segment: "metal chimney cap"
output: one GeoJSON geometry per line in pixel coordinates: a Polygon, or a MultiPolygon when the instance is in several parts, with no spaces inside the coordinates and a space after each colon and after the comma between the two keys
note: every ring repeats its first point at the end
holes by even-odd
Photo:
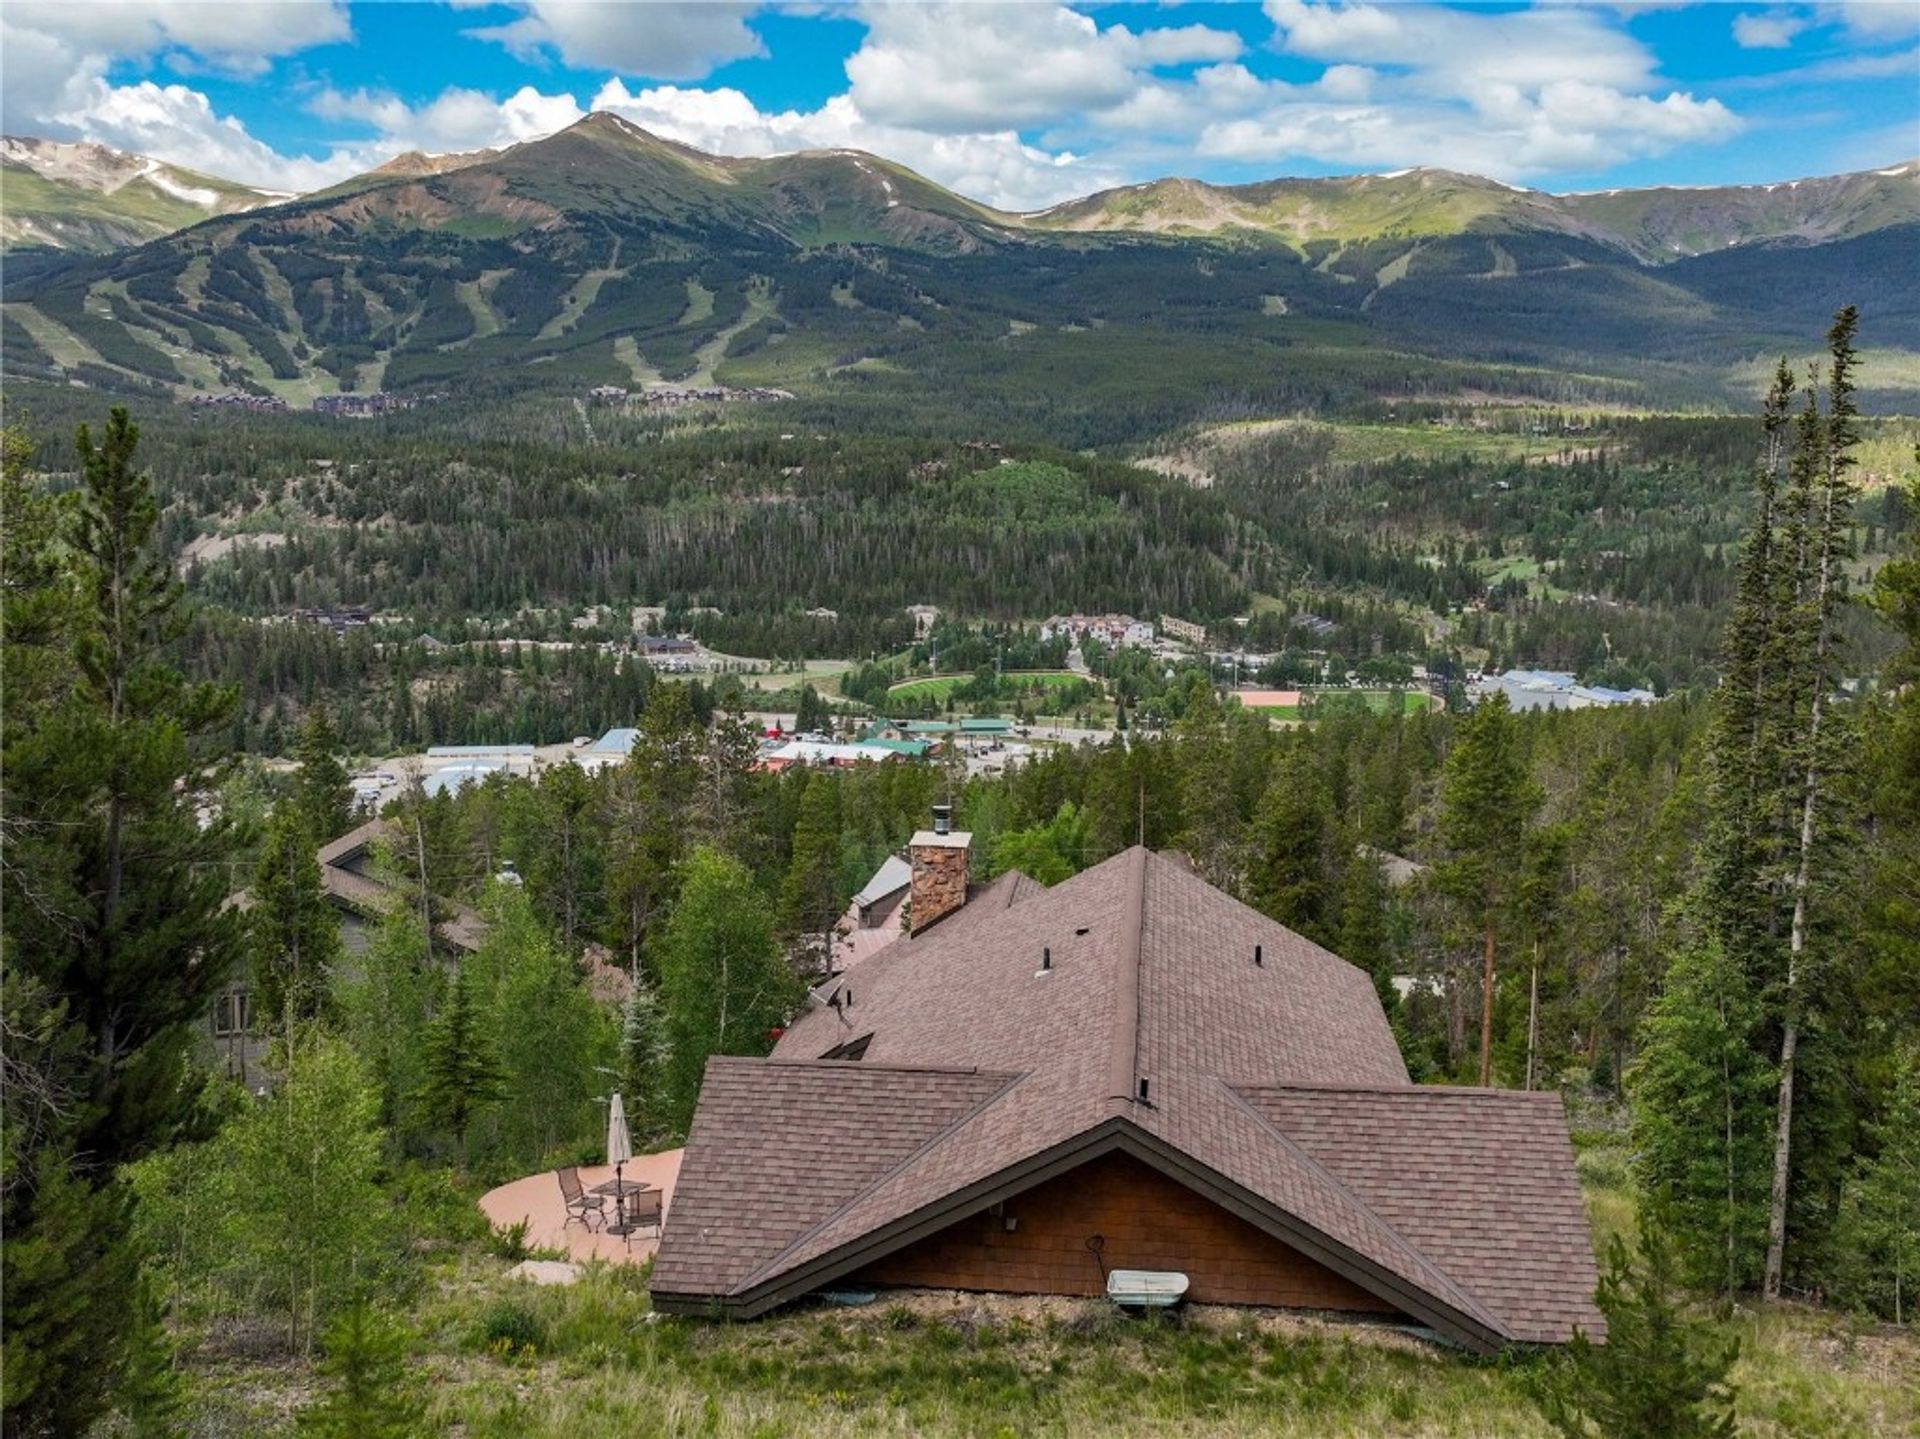
{"type": "Polygon", "coordinates": [[[944,803],[937,803],[932,806],[932,825],[934,834],[943,836],[951,833],[952,817],[952,805],[944,803]]]}

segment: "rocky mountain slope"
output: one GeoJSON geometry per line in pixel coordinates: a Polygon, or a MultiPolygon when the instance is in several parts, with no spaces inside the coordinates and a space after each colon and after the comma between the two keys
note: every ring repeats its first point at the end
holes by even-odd
{"type": "Polygon", "coordinates": [[[253,209],[289,198],[102,145],[16,137],[0,137],[0,248],[36,247],[102,253],[142,243],[216,216],[253,209]]]}

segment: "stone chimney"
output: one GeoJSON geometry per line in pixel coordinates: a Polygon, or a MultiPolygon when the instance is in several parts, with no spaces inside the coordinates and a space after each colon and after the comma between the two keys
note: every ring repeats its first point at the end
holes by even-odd
{"type": "Polygon", "coordinates": [[[908,856],[912,871],[909,894],[908,932],[915,935],[966,903],[971,839],[969,832],[954,832],[951,827],[952,806],[941,804],[933,806],[933,828],[915,833],[909,843],[908,856]]]}

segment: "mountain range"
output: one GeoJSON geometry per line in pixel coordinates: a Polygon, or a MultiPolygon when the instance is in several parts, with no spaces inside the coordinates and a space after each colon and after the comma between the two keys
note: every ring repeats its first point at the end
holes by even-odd
{"type": "Polygon", "coordinates": [[[1431,381],[1482,384],[1496,369],[1558,368],[1644,386],[1663,374],[1701,386],[1804,334],[1838,303],[1861,303],[1873,344],[1920,351],[1920,164],[1773,185],[1552,195],[1442,170],[1221,186],[1174,178],[1107,191],[1025,215],[987,208],[873,154],[838,150],[746,159],[708,155],[599,112],[544,140],[461,156],[408,155],[316,195],[281,198],[97,147],[6,140],[8,373],[188,393],[232,389],[278,394],[296,405],[341,389],[439,390],[458,380],[511,388],[724,380],[834,389],[982,367],[984,346],[1022,346],[1079,381],[1119,360],[1198,362],[1296,368],[1308,350],[1364,391],[1374,383],[1355,369],[1394,370],[1393,354],[1480,369],[1431,381]]]}
{"type": "Polygon", "coordinates": [[[42,247],[85,252],[106,252],[161,237],[211,217],[252,209],[293,197],[289,193],[265,191],[98,144],[0,136],[0,248],[42,247]]]}

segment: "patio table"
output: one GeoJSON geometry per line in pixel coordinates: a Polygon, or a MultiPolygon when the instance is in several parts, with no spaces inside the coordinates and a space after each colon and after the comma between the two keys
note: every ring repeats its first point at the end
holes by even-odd
{"type": "Polygon", "coordinates": [[[605,1232],[623,1236],[632,1232],[633,1227],[626,1222],[625,1199],[627,1195],[641,1192],[652,1188],[650,1182],[638,1180],[609,1180],[593,1187],[591,1193],[615,1196],[617,1209],[617,1222],[615,1226],[608,1227],[605,1232]]]}

